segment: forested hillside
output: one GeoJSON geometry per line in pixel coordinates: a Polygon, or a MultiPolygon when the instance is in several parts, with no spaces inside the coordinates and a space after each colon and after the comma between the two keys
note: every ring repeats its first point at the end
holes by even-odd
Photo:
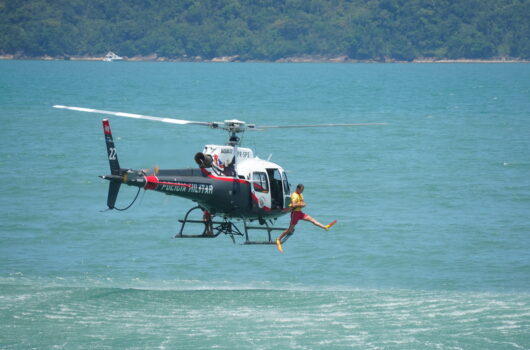
{"type": "Polygon", "coordinates": [[[222,56],[237,56],[241,60],[275,60],[286,57],[303,56],[329,57],[346,56],[351,59],[366,60],[411,60],[419,58],[454,59],[530,58],[530,0],[95,0],[0,0],[0,55],[14,54],[20,57],[55,56],[101,56],[110,50],[127,57],[153,55],[175,59],[191,59],[198,56],[205,59],[222,56]]]}

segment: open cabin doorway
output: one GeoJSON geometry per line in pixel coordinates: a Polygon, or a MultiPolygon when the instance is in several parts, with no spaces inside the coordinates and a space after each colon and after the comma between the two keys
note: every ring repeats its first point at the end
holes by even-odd
{"type": "Polygon", "coordinates": [[[282,183],[282,178],[281,174],[278,169],[274,168],[266,169],[269,179],[270,183],[271,205],[271,209],[280,209],[284,208],[284,197],[282,183]]]}

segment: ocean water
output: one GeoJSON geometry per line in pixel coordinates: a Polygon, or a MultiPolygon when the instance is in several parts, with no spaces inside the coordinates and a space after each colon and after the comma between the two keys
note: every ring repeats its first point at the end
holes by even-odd
{"type": "MultiPolygon", "coordinates": [[[[530,64],[361,64],[173,63],[0,61],[0,176],[0,348],[5,349],[445,349],[530,349],[530,64]],[[195,203],[143,190],[133,207],[126,212],[104,211],[108,184],[96,176],[109,173],[101,124],[103,116],[53,109],[54,104],[78,106],[203,121],[220,121],[234,118],[261,125],[383,122],[387,125],[349,128],[282,129],[245,133],[242,144],[286,168],[291,184],[305,183],[306,212],[322,222],[339,221],[328,233],[302,221],[280,255],[274,246],[245,246],[226,237],[204,240],[172,239],[179,228],[177,220],[195,203]]],[[[122,167],[195,167],[193,156],[206,144],[224,144],[227,133],[194,126],[165,125],[147,121],[109,117],[122,167]]],[[[121,190],[117,205],[124,207],[130,203],[137,191],[127,188],[121,190]]],[[[287,216],[277,221],[279,228],[288,225],[287,216]]]]}

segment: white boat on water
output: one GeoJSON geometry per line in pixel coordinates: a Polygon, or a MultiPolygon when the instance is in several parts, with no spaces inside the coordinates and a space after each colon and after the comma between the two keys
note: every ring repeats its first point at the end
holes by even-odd
{"type": "Polygon", "coordinates": [[[104,61],[109,62],[119,60],[123,60],[123,57],[119,56],[116,54],[110,51],[106,54],[106,55],[104,59],[103,59],[104,61]]]}

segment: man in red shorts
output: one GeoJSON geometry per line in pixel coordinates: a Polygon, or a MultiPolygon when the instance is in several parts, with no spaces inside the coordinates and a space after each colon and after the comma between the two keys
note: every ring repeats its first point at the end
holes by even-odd
{"type": "Polygon", "coordinates": [[[321,228],[327,231],[328,229],[336,223],[336,220],[331,223],[327,225],[323,225],[309,215],[305,214],[302,210],[306,205],[303,198],[304,184],[298,184],[295,191],[291,196],[291,219],[289,228],[286,230],[277,238],[276,243],[277,247],[280,252],[284,252],[281,244],[284,237],[293,233],[295,227],[299,220],[303,220],[308,221],[321,228]]]}

